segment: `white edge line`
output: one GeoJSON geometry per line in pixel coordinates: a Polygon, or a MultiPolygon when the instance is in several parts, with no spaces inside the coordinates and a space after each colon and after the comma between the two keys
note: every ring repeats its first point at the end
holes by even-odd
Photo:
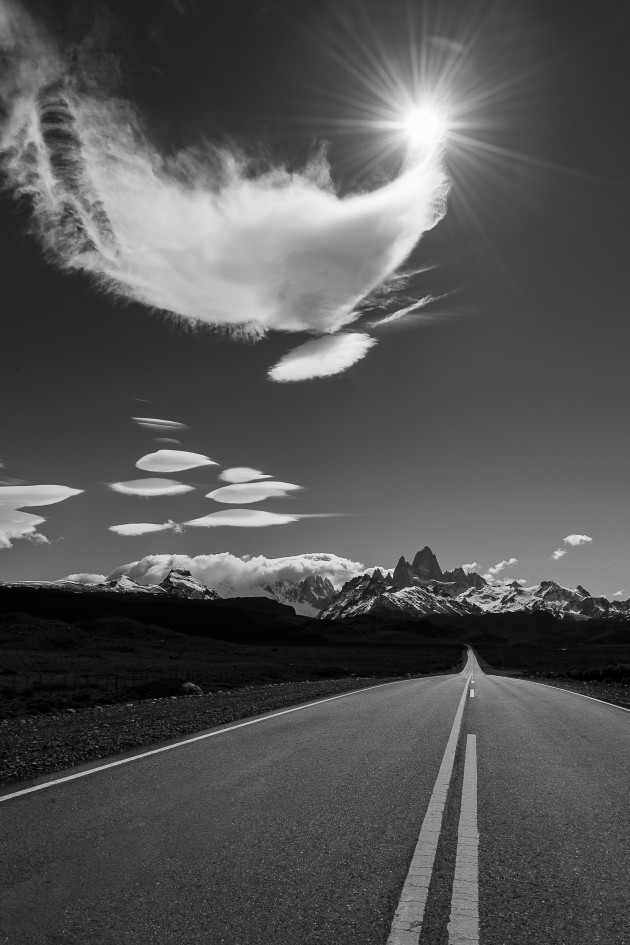
{"type": "MultiPolygon", "coordinates": [[[[287,714],[374,689],[403,682],[412,682],[414,678],[395,680],[355,690],[281,710],[270,714],[261,715],[249,720],[198,735],[105,764],[96,766],[83,771],[52,780],[7,794],[0,795],[0,803],[7,800],[90,775],[97,772],[122,765],[202,740],[216,736],[287,714]]],[[[441,677],[418,677],[420,679],[441,677]]]]}
{"type": "MultiPolygon", "coordinates": [[[[526,679],[509,676],[503,676],[497,673],[484,672],[483,675],[494,676],[494,677],[523,682],[527,682],[543,686],[550,689],[554,689],[597,702],[623,711],[630,712],[630,708],[626,708],[617,704],[608,702],[591,696],[561,687],[546,683],[542,683],[531,679],[526,679]]],[[[474,658],[477,658],[476,653],[474,658]]]]}
{"type": "MultiPolygon", "coordinates": [[[[568,693],[572,695],[591,700],[626,712],[630,712],[630,708],[626,708],[617,704],[608,702],[585,694],[570,690],[550,684],[538,682],[534,680],[521,678],[515,681],[530,683],[543,686],[551,690],[557,690],[568,693]]],[[[507,679],[512,679],[515,677],[500,677],[507,679]]],[[[491,676],[495,674],[487,674],[491,676]]]]}

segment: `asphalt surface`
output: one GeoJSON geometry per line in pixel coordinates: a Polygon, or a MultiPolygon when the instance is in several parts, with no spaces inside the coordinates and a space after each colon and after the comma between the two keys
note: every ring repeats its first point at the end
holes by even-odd
{"type": "MultiPolygon", "coordinates": [[[[472,655],[463,674],[396,682],[238,727],[219,726],[217,735],[3,801],[0,793],[0,944],[5,945],[136,945],[188,943],[247,945],[385,945],[464,688],[473,671],[475,698],[468,697],[419,942],[447,945],[466,735],[476,734],[478,776],[479,886],[479,941],[485,945],[593,945],[630,945],[630,713],[535,683],[483,675],[472,655]]],[[[29,786],[13,785],[4,795],[29,786]]]]}

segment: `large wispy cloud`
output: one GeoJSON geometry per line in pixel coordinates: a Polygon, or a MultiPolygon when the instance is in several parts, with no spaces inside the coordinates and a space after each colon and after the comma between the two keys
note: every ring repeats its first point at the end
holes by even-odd
{"type": "MultiPolygon", "coordinates": [[[[329,335],[356,321],[362,299],[390,277],[410,254],[422,235],[444,216],[448,184],[437,149],[414,161],[408,158],[399,176],[379,189],[339,197],[335,191],[324,152],[320,151],[300,170],[260,164],[238,152],[209,146],[166,158],[150,143],[132,106],[98,92],[94,75],[85,74],[85,62],[98,71],[93,59],[73,49],[67,53],[17,2],[0,0],[0,48],[4,69],[0,90],[3,117],[0,138],[5,176],[13,191],[31,203],[33,227],[48,257],[64,270],[84,272],[112,293],[195,324],[203,323],[229,330],[233,335],[255,340],[271,330],[329,335]]],[[[350,334],[285,357],[270,372],[272,379],[284,381],[333,374],[356,362],[373,342],[367,336],[350,334]]]]}
{"type": "Polygon", "coordinates": [[[339,587],[345,582],[367,570],[362,563],[330,553],[309,553],[273,558],[262,556],[237,557],[227,552],[195,556],[179,555],[151,555],[117,568],[109,575],[109,579],[115,579],[124,575],[141,584],[160,583],[171,568],[183,568],[189,570],[194,577],[221,593],[223,585],[228,585],[235,592],[244,596],[259,593],[261,586],[282,580],[299,581],[309,576],[319,576],[330,579],[335,586],[339,587]]]}

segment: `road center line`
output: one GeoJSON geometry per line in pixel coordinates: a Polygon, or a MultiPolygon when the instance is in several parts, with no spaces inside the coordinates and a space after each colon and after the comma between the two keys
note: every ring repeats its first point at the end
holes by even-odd
{"type": "Polygon", "coordinates": [[[475,695],[475,693],[474,689],[471,688],[470,691],[470,696],[472,699],[475,695]]]}
{"type": "Polygon", "coordinates": [[[448,945],[479,945],[478,878],[478,851],[479,839],[477,819],[477,767],[476,736],[468,734],[467,738],[464,771],[461,808],[458,832],[458,840],[450,919],[448,926],[448,945]]]}
{"type": "Polygon", "coordinates": [[[387,945],[418,945],[442,822],[444,808],[452,774],[454,761],[468,689],[470,677],[466,677],[466,681],[426,813],[393,921],[387,945]]]}

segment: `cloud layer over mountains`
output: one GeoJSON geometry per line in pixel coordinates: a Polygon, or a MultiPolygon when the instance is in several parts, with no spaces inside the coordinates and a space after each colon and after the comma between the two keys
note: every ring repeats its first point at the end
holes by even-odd
{"type": "MultiPolygon", "coordinates": [[[[192,557],[187,555],[149,555],[139,560],[116,568],[107,578],[114,579],[125,576],[140,584],[160,583],[171,568],[183,568],[189,570],[193,576],[209,587],[220,590],[222,584],[227,584],[243,597],[258,593],[260,586],[283,580],[298,582],[309,576],[319,576],[329,579],[337,587],[367,570],[362,563],[328,553],[310,553],[269,559],[263,555],[241,558],[225,552],[216,554],[200,555],[192,557]]],[[[94,578],[101,580],[101,575],[75,575],[90,584],[94,578]]]]}
{"type": "MultiPolygon", "coordinates": [[[[271,330],[331,335],[357,319],[359,303],[390,276],[405,260],[423,234],[444,216],[448,184],[437,152],[407,163],[398,177],[376,190],[338,197],[324,153],[320,149],[300,171],[261,164],[240,152],[212,146],[164,158],[149,140],[132,105],[102,93],[92,44],[90,57],[68,51],[15,0],[0,0],[0,50],[4,63],[0,102],[5,117],[0,126],[0,147],[5,175],[13,192],[31,203],[33,229],[49,258],[64,270],[85,272],[111,293],[191,322],[223,327],[235,336],[255,340],[271,330]],[[86,61],[96,74],[85,72],[86,61]]],[[[341,334],[330,340],[311,342],[286,356],[269,372],[273,380],[286,381],[337,373],[363,356],[374,340],[364,335],[341,334]]]]}

